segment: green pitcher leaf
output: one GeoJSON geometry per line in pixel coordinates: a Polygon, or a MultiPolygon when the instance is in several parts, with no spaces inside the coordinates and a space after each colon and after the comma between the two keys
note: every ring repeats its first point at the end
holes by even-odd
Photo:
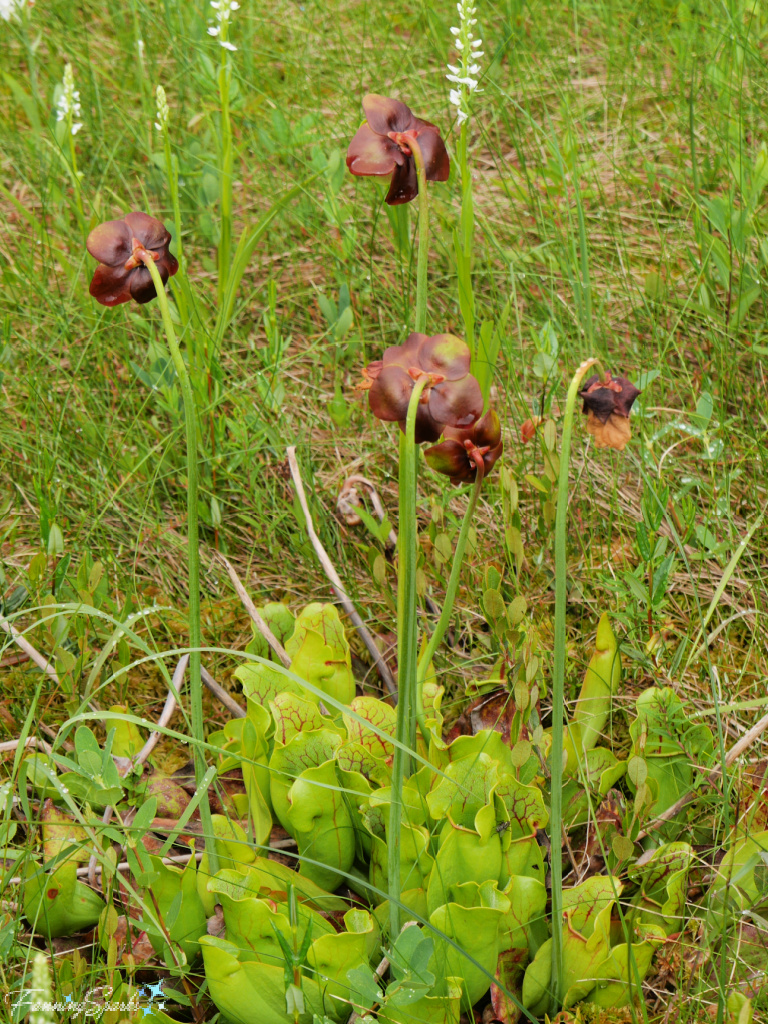
{"type": "Polygon", "coordinates": [[[40,815],[44,858],[47,863],[60,856],[59,862],[71,859],[81,863],[87,862],[91,857],[90,842],[86,829],[76,823],[70,814],[58,808],[50,798],[44,802],[40,815]]]}
{"type": "MultiPolygon", "coordinates": [[[[211,998],[231,1024],[288,1024],[293,1021],[286,1014],[284,975],[282,967],[255,962],[240,962],[237,947],[223,939],[205,935],[201,941],[206,977],[211,998]]],[[[321,994],[313,979],[304,978],[301,984],[305,1010],[298,1016],[298,1024],[312,1024],[314,1014],[323,1015],[324,1009],[321,994]]]]}
{"type": "Polygon", "coordinates": [[[355,683],[351,668],[350,650],[337,610],[334,605],[314,603],[307,606],[298,617],[292,637],[286,645],[286,651],[292,659],[291,671],[342,703],[349,705],[355,696],[355,683]]]}
{"type": "MultiPolygon", "coordinates": [[[[121,718],[112,718],[107,716],[104,721],[106,731],[114,729],[115,733],[112,749],[113,755],[126,758],[133,758],[140,752],[144,744],[143,738],[139,728],[135,723],[126,721],[121,718]]],[[[127,705],[112,705],[108,711],[123,715],[127,715],[131,713],[127,705]]]]}
{"type": "Polygon", "coordinates": [[[49,874],[32,862],[27,863],[23,897],[24,914],[34,930],[50,938],[71,935],[94,926],[105,908],[105,903],[92,889],[77,880],[77,863],[70,859],[49,874]]]}
{"type": "Polygon", "coordinates": [[[301,864],[300,873],[327,889],[335,889],[343,880],[342,872],[348,871],[355,859],[355,830],[344,795],[340,790],[334,761],[328,761],[318,766],[307,769],[298,776],[288,792],[286,818],[288,830],[297,840],[301,864]]]}
{"type": "Polygon", "coordinates": [[[286,745],[296,734],[306,731],[315,731],[326,727],[330,724],[327,718],[322,715],[316,703],[295,693],[289,692],[281,692],[269,704],[275,728],[274,737],[276,743],[286,745]]]}
{"type": "Polygon", "coordinates": [[[336,751],[341,744],[341,737],[329,728],[313,731],[305,731],[295,734],[284,747],[276,743],[269,762],[270,780],[270,797],[275,814],[283,827],[290,832],[291,826],[289,815],[290,803],[288,794],[294,780],[305,770],[317,767],[333,759],[336,751]]]}
{"type": "MultiPolygon", "coordinates": [[[[280,644],[284,647],[293,632],[295,624],[295,618],[287,606],[279,602],[268,602],[257,609],[264,621],[280,644]]],[[[253,637],[246,647],[246,652],[267,659],[274,661],[278,660],[277,656],[261,633],[256,625],[252,623],[253,637]]]]}
{"type": "Polygon", "coordinates": [[[633,899],[633,904],[638,907],[640,921],[658,926],[668,935],[684,927],[688,871],[694,859],[694,851],[689,844],[681,842],[667,843],[641,858],[627,869],[629,877],[640,885],[640,891],[633,899]]]}
{"type": "Polygon", "coordinates": [[[495,972],[500,948],[502,920],[509,909],[509,901],[493,887],[476,886],[471,883],[454,887],[452,896],[464,896],[464,902],[476,903],[472,907],[451,902],[438,908],[430,914],[430,922],[441,934],[435,938],[434,972],[443,977],[451,976],[461,980],[464,996],[464,1005],[467,1010],[487,992],[495,972]],[[476,898],[471,900],[465,897],[473,891],[476,898]],[[468,952],[474,963],[467,958],[468,952]]]}
{"type": "Polygon", "coordinates": [[[151,884],[152,900],[147,893],[146,900],[156,914],[160,915],[164,929],[158,928],[149,916],[145,915],[144,926],[153,948],[159,953],[163,953],[167,948],[166,932],[169,938],[182,949],[188,962],[192,962],[199,953],[199,938],[206,933],[207,922],[205,909],[199,895],[196,865],[193,857],[183,868],[164,864],[160,857],[149,856],[155,877],[151,884]]]}
{"type": "Polygon", "coordinates": [[[643,991],[639,987],[647,974],[656,949],[664,943],[666,936],[663,929],[652,926],[641,926],[641,934],[637,937],[643,941],[632,942],[631,946],[625,943],[618,944],[611,949],[609,955],[597,968],[595,973],[596,985],[589,997],[590,1001],[601,1007],[620,1007],[629,1005],[643,991]]]}
{"type": "Polygon", "coordinates": [[[370,751],[375,758],[385,761],[394,755],[394,745],[372,730],[367,728],[359,719],[369,722],[387,736],[394,737],[396,724],[396,712],[394,708],[373,697],[362,696],[353,699],[350,706],[357,718],[344,714],[343,719],[350,742],[359,744],[370,751]]]}
{"type": "Polygon", "coordinates": [[[604,613],[601,617],[598,626],[594,652],[589,663],[578,699],[570,721],[578,727],[581,750],[591,750],[603,735],[610,714],[612,696],[617,693],[620,684],[622,667],[617,641],[612,629],[608,615],[604,613]]]}
{"type": "MultiPolygon", "coordinates": [[[[330,933],[320,936],[312,942],[307,954],[307,963],[314,972],[313,978],[318,984],[323,994],[327,1006],[346,1004],[345,1020],[349,1015],[349,1004],[352,995],[352,991],[348,976],[349,971],[361,964],[367,964],[369,959],[368,935],[374,933],[374,925],[372,917],[363,911],[356,911],[359,916],[348,919],[358,927],[339,933],[330,933]]],[[[343,1012],[344,1007],[339,1005],[339,1010],[343,1012]]]]}

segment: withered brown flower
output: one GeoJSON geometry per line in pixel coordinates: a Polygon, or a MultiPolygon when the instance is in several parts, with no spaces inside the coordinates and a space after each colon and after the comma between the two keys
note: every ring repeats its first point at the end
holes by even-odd
{"type": "Polygon", "coordinates": [[[429,466],[435,471],[449,476],[453,484],[475,480],[478,467],[482,462],[484,477],[488,475],[502,452],[501,427],[497,413],[491,409],[467,429],[446,427],[443,441],[425,451],[425,458],[429,466]]]}
{"type": "Polygon", "coordinates": [[[596,375],[588,379],[579,394],[583,401],[583,412],[587,414],[587,432],[594,437],[595,445],[599,448],[610,447],[622,451],[631,437],[629,417],[632,404],[641,392],[624,377],[614,377],[607,371],[603,379],[596,375]]]}
{"type": "Polygon", "coordinates": [[[351,173],[360,176],[391,176],[390,188],[385,200],[389,206],[411,202],[418,194],[417,169],[411,146],[415,140],[421,152],[427,180],[434,181],[446,181],[449,175],[449,158],[438,127],[415,116],[403,102],[375,94],[368,94],[362,99],[366,120],[350,142],[346,162],[351,173]]]}
{"type": "Polygon", "coordinates": [[[383,421],[396,422],[404,429],[409,401],[416,381],[425,376],[429,378],[421,395],[416,417],[415,442],[437,441],[446,425],[467,428],[482,414],[483,401],[479,383],[469,372],[471,356],[464,342],[452,335],[442,334],[431,337],[413,332],[401,346],[392,346],[385,351],[382,360],[366,366],[362,388],[369,390],[369,405],[375,416],[383,421]]]}
{"type": "Polygon", "coordinates": [[[105,306],[113,306],[132,300],[142,304],[156,297],[156,290],[150,274],[142,259],[149,257],[155,261],[163,284],[178,271],[178,262],[169,250],[171,235],[160,221],[142,212],[133,211],[121,219],[108,221],[98,226],[89,234],[86,244],[88,252],[99,261],[90,285],[90,295],[105,306]]]}

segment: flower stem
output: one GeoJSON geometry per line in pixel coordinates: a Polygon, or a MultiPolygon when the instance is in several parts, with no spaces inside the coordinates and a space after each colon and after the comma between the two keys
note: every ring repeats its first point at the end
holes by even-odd
{"type": "Polygon", "coordinates": [[[187,291],[189,287],[183,250],[177,168],[174,164],[169,135],[167,128],[162,131],[167,181],[172,203],[175,231],[176,254],[179,266],[179,270],[177,275],[178,285],[176,292],[176,298],[182,323],[187,324],[188,318],[187,291]]]}
{"type": "Polygon", "coordinates": [[[566,651],[567,557],[567,524],[569,464],[574,413],[579,387],[586,373],[599,360],[592,358],[582,363],[576,370],[568,389],[563,425],[555,530],[555,596],[554,659],[552,685],[552,727],[550,799],[551,887],[552,947],[551,996],[551,1011],[554,1015],[561,1009],[561,980],[563,976],[563,933],[562,860],[562,805],[564,718],[564,684],[566,651]]]}
{"type": "Polygon", "coordinates": [[[426,176],[426,172],[420,147],[415,139],[409,139],[409,144],[416,164],[417,172],[419,208],[418,234],[416,308],[415,312],[414,331],[424,333],[426,326],[427,300],[427,276],[429,249],[429,206],[426,176]]]}
{"type": "MultiPolygon", "coordinates": [[[[196,783],[199,788],[207,771],[202,745],[204,738],[201,667],[201,651],[202,641],[200,603],[199,564],[197,432],[197,409],[193,390],[186,366],[177,341],[164,286],[154,260],[147,254],[144,262],[152,277],[156,290],[169,349],[180,384],[183,398],[186,436],[188,486],[187,491],[187,511],[190,657],[189,665],[190,685],[191,724],[194,743],[194,758],[196,783]]],[[[209,802],[207,793],[199,807],[211,875],[218,871],[218,858],[216,850],[209,802]]]]}
{"type": "MultiPolygon", "coordinates": [[[[229,275],[231,256],[233,165],[233,148],[229,101],[230,63],[227,50],[223,47],[218,79],[221,110],[220,137],[220,234],[218,252],[218,286],[219,306],[223,304],[229,275]]],[[[222,40],[225,41],[226,23],[222,27],[222,40]]]]}
{"type": "Polygon", "coordinates": [[[472,354],[473,368],[481,354],[476,350],[475,333],[475,311],[472,274],[474,231],[474,210],[472,186],[468,155],[468,124],[465,120],[461,126],[458,147],[462,199],[458,233],[454,232],[454,243],[456,251],[460,308],[464,325],[465,340],[472,354]]]}
{"type": "Polygon", "coordinates": [[[416,694],[417,717],[423,737],[428,742],[427,732],[423,721],[422,698],[422,687],[432,659],[449,626],[458,589],[465,548],[471,523],[482,487],[484,475],[484,465],[482,459],[477,466],[477,474],[464,517],[455,550],[444,602],[440,617],[427,647],[418,662],[416,694]]]}
{"type": "Polygon", "coordinates": [[[410,751],[415,742],[414,694],[416,687],[418,644],[416,605],[417,534],[416,511],[417,451],[415,440],[415,421],[421,394],[429,378],[425,375],[416,381],[409,401],[405,431],[400,438],[399,491],[398,593],[398,698],[390,809],[387,835],[390,932],[393,942],[400,929],[400,838],[403,784],[410,771],[410,751]]]}

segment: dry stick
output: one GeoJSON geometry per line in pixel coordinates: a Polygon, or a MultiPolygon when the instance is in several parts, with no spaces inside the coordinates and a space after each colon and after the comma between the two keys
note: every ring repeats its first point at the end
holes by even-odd
{"type": "MultiPolygon", "coordinates": [[[[169,691],[160,717],[157,723],[158,728],[153,730],[138,754],[131,760],[133,768],[144,764],[156,746],[161,736],[160,729],[167,728],[178,705],[174,694],[179,692],[189,660],[189,655],[185,654],[180,658],[172,678],[172,685],[169,691]]],[[[96,889],[96,876],[97,858],[95,852],[90,858],[87,872],[89,885],[96,889]]],[[[102,817],[102,824],[106,826],[111,821],[115,808],[111,805],[107,805],[102,817]]]]}
{"type": "Polygon", "coordinates": [[[301,507],[304,514],[307,531],[314,549],[326,575],[344,610],[355,626],[376,665],[378,673],[387,690],[394,696],[397,692],[397,686],[371,634],[366,627],[347,594],[339,576],[314,529],[296,456],[295,446],[289,446],[286,450],[291,473],[301,507]]]}
{"type": "MultiPolygon", "coordinates": [[[[51,746],[44,741],[35,736],[30,736],[25,740],[24,747],[36,747],[43,750],[47,755],[51,755],[51,746]]],[[[19,739],[7,741],[0,743],[0,753],[15,751],[18,747],[20,743],[19,739]]]]}
{"type": "Polygon", "coordinates": [[[289,668],[291,660],[284,649],[258,611],[238,576],[237,572],[225,556],[218,552],[214,555],[225,568],[236,591],[248,614],[271,648],[278,656],[284,667],[289,668]]]}
{"type": "MultiPolygon", "coordinates": [[[[730,767],[738,757],[754,743],[768,727],[768,714],[762,718],[746,733],[738,740],[728,752],[725,759],[726,767],[730,767]]],[[[696,796],[696,792],[689,792],[682,797],[674,804],[651,822],[646,829],[641,831],[637,836],[638,840],[644,838],[654,827],[671,819],[696,796]]],[[[708,773],[705,780],[710,783],[715,783],[721,773],[717,767],[708,773]]]]}
{"type": "Polygon", "coordinates": [[[36,650],[29,642],[5,617],[0,616],[0,626],[27,655],[44,672],[57,684],[59,684],[59,679],[52,663],[36,650]]]}
{"type": "Polygon", "coordinates": [[[239,718],[246,717],[246,713],[238,703],[218,684],[204,667],[201,667],[201,675],[203,683],[209,690],[227,709],[234,717],[239,718]]]}

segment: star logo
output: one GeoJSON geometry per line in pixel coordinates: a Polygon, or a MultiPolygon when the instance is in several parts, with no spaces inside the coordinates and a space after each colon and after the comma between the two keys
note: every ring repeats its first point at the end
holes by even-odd
{"type": "Polygon", "coordinates": [[[151,999],[154,999],[155,997],[160,998],[164,995],[163,989],[163,985],[162,981],[160,981],[154,985],[148,986],[148,992],[151,999]]]}

